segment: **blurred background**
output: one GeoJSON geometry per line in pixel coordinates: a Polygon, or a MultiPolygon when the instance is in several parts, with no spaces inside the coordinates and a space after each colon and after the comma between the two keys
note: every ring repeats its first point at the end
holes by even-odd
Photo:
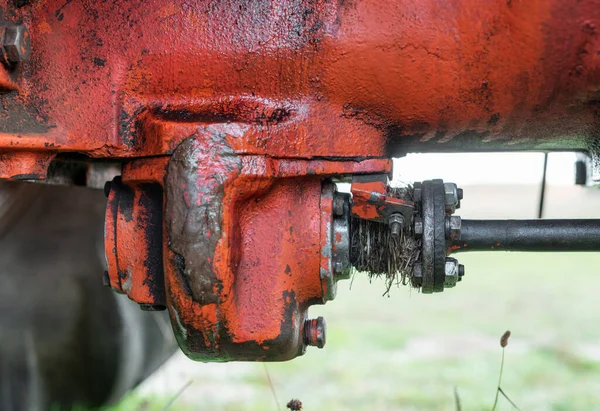
{"type": "MultiPolygon", "coordinates": [[[[600,253],[479,253],[461,254],[457,258],[466,266],[466,277],[457,287],[435,295],[423,295],[406,287],[393,288],[390,297],[383,297],[385,282],[357,273],[352,280],[338,283],[338,298],[324,306],[310,308],[310,317],[323,316],[327,322],[327,344],[323,351],[310,346],[304,356],[287,363],[239,363],[205,364],[192,362],[179,352],[114,409],[160,409],[173,398],[172,410],[284,410],[291,398],[301,399],[305,410],[456,410],[454,391],[459,393],[463,410],[491,410],[495,396],[502,352],[499,341],[505,330],[513,332],[506,349],[502,388],[522,410],[600,410],[600,315],[597,310],[600,253]]],[[[457,183],[466,192],[458,214],[465,218],[537,218],[544,155],[539,153],[514,154],[473,154],[411,155],[396,161],[394,179],[397,184],[434,178],[457,183]]],[[[573,218],[600,217],[600,191],[574,185],[574,153],[549,154],[544,218],[573,218]]],[[[500,398],[498,410],[511,410],[511,404],[500,398]]]]}

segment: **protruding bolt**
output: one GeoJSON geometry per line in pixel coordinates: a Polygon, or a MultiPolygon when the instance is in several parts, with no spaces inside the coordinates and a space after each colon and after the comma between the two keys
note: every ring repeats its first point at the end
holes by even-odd
{"type": "Polygon", "coordinates": [[[459,265],[457,260],[453,258],[447,257],[445,261],[445,276],[444,287],[451,288],[455,286],[459,280],[459,265]]]}
{"type": "Polygon", "coordinates": [[[326,339],[326,325],[325,321],[323,317],[319,317],[315,319],[306,320],[304,324],[304,341],[305,345],[314,346],[321,348],[325,347],[326,339]]]}
{"type": "Polygon", "coordinates": [[[109,287],[111,285],[110,280],[109,274],[108,271],[104,271],[102,281],[103,281],[103,285],[109,287]]]}
{"type": "Polygon", "coordinates": [[[460,238],[461,229],[462,221],[460,216],[446,216],[445,234],[447,239],[455,240],[459,240],[460,238]]]}
{"type": "Polygon", "coordinates": [[[463,189],[461,188],[457,188],[457,196],[459,201],[463,199],[463,189]]]}
{"type": "Polygon", "coordinates": [[[393,237],[398,238],[400,235],[403,229],[404,223],[404,218],[401,214],[397,213],[391,214],[388,220],[389,225],[392,238],[393,237]]]}
{"type": "Polygon", "coordinates": [[[29,32],[24,25],[15,25],[6,27],[2,44],[7,62],[13,64],[23,62],[29,59],[31,51],[31,45],[29,32]]]}
{"type": "Polygon", "coordinates": [[[422,236],[423,232],[423,222],[421,217],[415,217],[414,220],[414,233],[416,238],[420,238],[422,236]]]}
{"type": "Polygon", "coordinates": [[[462,281],[462,277],[463,277],[465,273],[465,269],[463,264],[459,264],[458,269],[458,274],[459,276],[458,281],[462,281]]]}
{"type": "Polygon", "coordinates": [[[444,183],[445,200],[445,204],[447,208],[453,208],[457,205],[459,200],[458,195],[458,190],[456,184],[452,183],[444,183]]]}

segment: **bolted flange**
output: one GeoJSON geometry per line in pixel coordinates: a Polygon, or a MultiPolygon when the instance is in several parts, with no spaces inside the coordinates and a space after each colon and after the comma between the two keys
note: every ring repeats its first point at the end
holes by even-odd
{"type": "Polygon", "coordinates": [[[418,215],[413,218],[413,231],[416,239],[420,239],[421,251],[420,259],[413,270],[412,284],[417,287],[421,287],[423,293],[441,292],[446,288],[454,287],[460,279],[459,271],[464,272],[464,268],[460,269],[458,261],[452,258],[446,258],[448,244],[453,241],[458,241],[461,237],[461,230],[462,222],[461,217],[452,215],[458,207],[463,194],[455,183],[445,183],[440,179],[425,181],[417,185],[419,193],[412,197],[421,199],[418,203],[418,215]]]}

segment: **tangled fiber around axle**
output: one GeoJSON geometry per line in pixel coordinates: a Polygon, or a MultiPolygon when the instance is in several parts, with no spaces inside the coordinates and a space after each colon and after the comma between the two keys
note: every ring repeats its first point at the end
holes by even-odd
{"type": "MultiPolygon", "coordinates": [[[[389,295],[392,286],[412,284],[413,267],[420,258],[420,240],[415,239],[412,231],[412,227],[402,233],[400,237],[395,238],[391,235],[389,226],[383,223],[352,217],[351,226],[351,263],[356,272],[366,272],[370,278],[376,277],[385,279],[386,289],[383,295],[389,295]]],[[[392,188],[389,195],[412,202],[412,187],[392,188]]]]}

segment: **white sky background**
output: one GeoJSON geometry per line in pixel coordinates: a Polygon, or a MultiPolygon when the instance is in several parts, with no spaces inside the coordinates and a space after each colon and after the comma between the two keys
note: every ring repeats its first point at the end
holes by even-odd
{"type": "MultiPolygon", "coordinates": [[[[460,186],[484,184],[519,184],[528,185],[541,183],[544,153],[469,153],[467,154],[411,154],[405,157],[394,160],[394,170],[393,185],[405,182],[407,183],[429,179],[438,178],[456,183],[460,186]]],[[[549,153],[547,180],[548,185],[574,185],[575,176],[574,171],[574,164],[576,160],[576,153],[549,153]]]]}

